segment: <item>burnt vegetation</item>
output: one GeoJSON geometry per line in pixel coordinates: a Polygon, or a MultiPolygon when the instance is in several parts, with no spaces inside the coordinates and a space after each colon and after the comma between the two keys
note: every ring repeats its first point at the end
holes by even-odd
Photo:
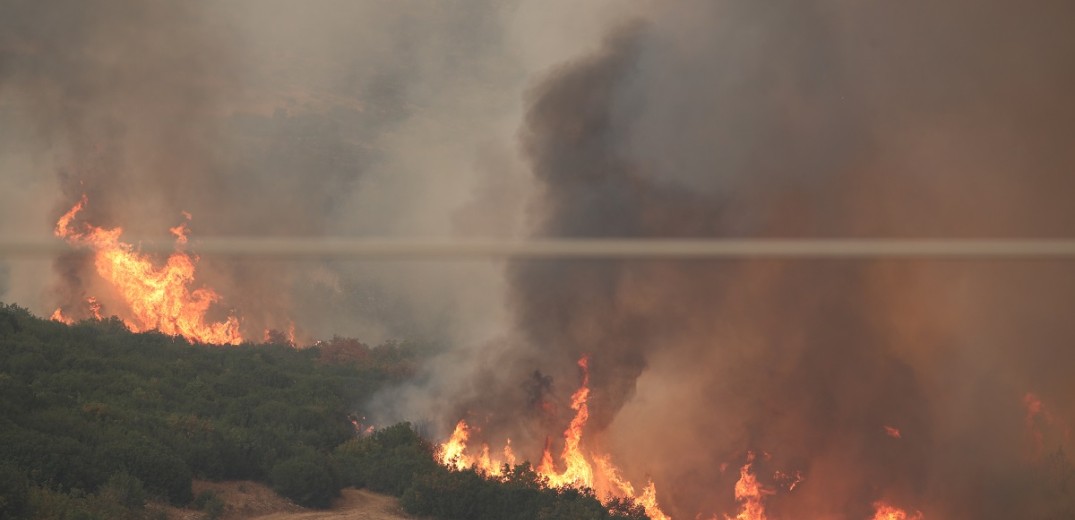
{"type": "Polygon", "coordinates": [[[360,436],[354,430],[355,407],[382,387],[407,377],[428,349],[422,345],[391,343],[372,348],[353,340],[339,338],[305,349],[274,343],[222,347],[201,345],[157,333],[131,333],[118,319],[88,320],[70,326],[38,318],[18,306],[0,304],[0,518],[125,519],[162,518],[163,511],[145,504],[154,501],[204,509],[207,519],[221,516],[221,503],[192,494],[192,479],[262,481],[301,505],[327,508],[345,485],[396,495],[407,513],[446,519],[644,519],[641,508],[614,500],[604,503],[590,490],[552,489],[526,463],[509,469],[504,479],[492,480],[473,470],[451,470],[434,462],[434,446],[406,422],[360,436]]]}

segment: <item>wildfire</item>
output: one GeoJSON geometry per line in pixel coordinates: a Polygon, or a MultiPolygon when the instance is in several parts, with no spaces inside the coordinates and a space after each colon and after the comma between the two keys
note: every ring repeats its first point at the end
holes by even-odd
{"type": "Polygon", "coordinates": [[[538,468],[537,472],[548,478],[552,486],[559,487],[593,487],[593,471],[580,448],[583,430],[589,416],[587,401],[589,396],[589,376],[588,357],[584,356],[577,362],[583,373],[582,383],[579,389],[572,395],[571,408],[576,411],[576,414],[563,434],[565,440],[561,458],[566,468],[560,474],[554,470],[548,445],[543,454],[542,463],[538,468]]]}
{"type": "MultiPolygon", "coordinates": [[[[589,415],[589,359],[585,356],[578,361],[582,377],[581,386],[572,396],[571,405],[575,415],[563,433],[564,445],[558,462],[552,452],[550,439],[547,438],[536,472],[554,487],[592,488],[601,496],[613,496],[627,499],[642,507],[651,520],[672,520],[658,505],[656,485],[650,480],[640,489],[626,479],[608,454],[589,452],[583,449],[582,438],[589,415]]],[[[760,482],[755,472],[755,452],[748,451],[734,488],[735,499],[739,506],[736,515],[712,515],[711,520],[769,520],[765,500],[779,489],[792,491],[805,481],[803,474],[798,471],[791,473],[776,471],[773,476],[773,487],[767,487],[760,482]]],[[[457,470],[474,469],[492,478],[503,477],[505,464],[515,466],[516,457],[509,439],[503,449],[503,458],[495,457],[488,443],[481,443],[478,450],[468,449],[468,444],[476,430],[461,419],[447,440],[438,447],[437,457],[441,464],[457,470]]],[[[910,512],[879,501],[873,504],[875,512],[870,520],[925,520],[920,511],[910,512]]],[[[896,427],[884,426],[885,433],[895,438],[901,437],[896,427]]],[[[721,464],[722,472],[727,464],[721,464]]]]}
{"type": "MultiPolygon", "coordinates": [[[[440,460],[442,464],[461,470],[476,464],[476,462],[470,460],[465,454],[466,448],[466,443],[469,437],[469,428],[464,420],[460,420],[457,424],[449,440],[441,445],[439,450],[440,460]]],[[[487,470],[487,468],[481,468],[480,469],[487,470]]]]}
{"type": "Polygon", "coordinates": [[[909,513],[902,509],[897,508],[880,501],[874,503],[875,513],[872,520],[921,520],[924,518],[921,512],[909,513]]]}
{"type": "Polygon", "coordinates": [[[97,320],[102,320],[101,310],[102,306],[97,300],[96,298],[91,296],[87,298],[87,302],[88,306],[93,318],[97,320]]]}
{"type": "MultiPolygon", "coordinates": [[[[542,454],[541,461],[535,471],[553,487],[593,488],[605,486],[609,489],[597,489],[604,494],[627,498],[643,508],[652,520],[671,520],[658,506],[655,484],[651,481],[637,494],[633,485],[623,477],[608,455],[591,453],[587,455],[582,448],[582,437],[589,416],[588,401],[590,393],[589,384],[589,359],[584,356],[578,362],[582,375],[582,382],[578,390],[572,395],[571,407],[576,413],[564,433],[564,446],[560,456],[560,464],[565,469],[558,471],[548,439],[542,454]]],[[[489,445],[482,442],[477,454],[468,454],[467,443],[471,434],[471,429],[464,420],[460,420],[448,440],[439,446],[438,457],[442,464],[459,470],[474,468],[489,476],[497,477],[502,475],[504,464],[515,465],[516,457],[509,438],[504,448],[502,461],[493,457],[489,445]]]]}
{"type": "Polygon", "coordinates": [[[59,322],[67,324],[71,324],[74,320],[70,319],[63,314],[61,308],[57,308],[50,317],[50,320],[59,322]]]}
{"type": "Polygon", "coordinates": [[[494,458],[491,454],[489,444],[482,443],[478,456],[471,456],[467,454],[467,441],[470,435],[470,428],[464,420],[459,420],[449,440],[442,444],[438,450],[438,457],[441,464],[460,470],[474,467],[485,474],[496,477],[503,475],[503,468],[504,464],[511,466],[516,464],[516,457],[512,449],[510,439],[508,439],[502,451],[503,462],[494,458]]]}
{"type": "Polygon", "coordinates": [[[726,520],[767,520],[763,499],[766,495],[770,495],[774,492],[761,486],[752,470],[754,458],[753,452],[747,452],[747,461],[740,469],[740,477],[735,486],[734,490],[736,501],[740,503],[740,511],[735,517],[725,516],[726,520]]]}
{"type": "Polygon", "coordinates": [[[264,343],[277,343],[286,344],[294,347],[298,345],[296,333],[296,327],[294,321],[289,321],[288,329],[286,331],[282,331],[274,329],[264,329],[262,339],[264,343]]]}
{"type": "MultiPolygon", "coordinates": [[[[55,235],[71,243],[93,248],[96,272],[117,290],[130,311],[130,319],[123,317],[125,324],[134,331],[157,330],[166,334],[182,336],[193,341],[220,344],[237,344],[242,341],[237,317],[229,316],[224,322],[207,322],[205,315],[211,305],[220,300],[219,294],[209,288],[190,289],[194,279],[197,258],[178,250],[171,254],[163,266],[156,268],[149,257],[136,251],[131,245],[120,241],[122,228],[105,229],[86,223],[76,229],[71,224],[88,200],[84,197],[57,221],[55,235]]],[[[185,245],[187,238],[186,222],[170,230],[176,237],[177,245],[185,245]]],[[[93,317],[100,318],[100,304],[92,297],[88,303],[93,317]]],[[[52,318],[61,321],[70,321],[58,308],[52,318]]],[[[184,213],[188,221],[191,215],[184,213]]]]}

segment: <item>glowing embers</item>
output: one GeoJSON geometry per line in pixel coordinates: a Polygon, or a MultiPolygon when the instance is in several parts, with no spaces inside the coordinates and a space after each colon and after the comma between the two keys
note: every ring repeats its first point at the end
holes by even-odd
{"type": "MultiPolygon", "coordinates": [[[[98,275],[112,286],[128,309],[120,318],[133,331],[157,330],[165,334],[181,336],[192,341],[219,344],[237,344],[242,342],[238,320],[233,314],[221,322],[207,321],[206,314],[210,307],[221,298],[215,291],[207,287],[193,289],[197,257],[177,249],[187,241],[186,222],[169,230],[176,236],[177,248],[160,267],[155,266],[149,256],[136,251],[133,246],[120,240],[123,231],[120,227],[108,229],[85,223],[73,225],[75,218],[88,202],[85,196],[58,220],[54,234],[73,244],[89,247],[93,252],[95,269],[98,275]]],[[[88,300],[89,315],[100,318],[101,306],[94,297],[88,300]]],[[[59,321],[71,321],[60,308],[52,316],[59,321]]],[[[190,214],[183,214],[189,220],[190,214]]]]}

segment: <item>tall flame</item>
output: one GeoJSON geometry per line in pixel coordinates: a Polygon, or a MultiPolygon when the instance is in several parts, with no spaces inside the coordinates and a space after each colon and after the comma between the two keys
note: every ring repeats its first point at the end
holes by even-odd
{"type": "Polygon", "coordinates": [[[465,453],[467,440],[469,437],[469,430],[468,426],[464,420],[460,420],[457,424],[449,440],[441,445],[439,451],[439,455],[441,463],[447,466],[453,466],[457,469],[465,469],[471,465],[471,461],[467,458],[465,453]]]}
{"type": "MultiPolygon", "coordinates": [[[[219,294],[209,288],[190,289],[194,279],[197,258],[178,250],[171,254],[163,266],[156,268],[149,257],[136,251],[131,245],[120,241],[122,228],[105,229],[86,223],[76,230],[71,224],[88,202],[84,195],[80,201],[59,219],[55,229],[55,235],[71,243],[93,248],[96,272],[114,287],[129,308],[131,319],[123,318],[126,325],[135,331],[154,330],[200,342],[220,344],[237,344],[242,341],[237,317],[229,316],[224,322],[208,322],[205,316],[211,305],[220,300],[219,294]]],[[[186,242],[186,223],[171,229],[180,246],[186,242]]],[[[90,303],[91,311],[99,317],[100,306],[94,298],[90,303]]],[[[66,319],[58,308],[53,318],[66,319]]]]}
{"type": "Polygon", "coordinates": [[[589,364],[588,357],[584,356],[577,362],[582,371],[582,382],[580,388],[572,395],[571,408],[576,411],[576,414],[563,434],[565,440],[561,458],[566,467],[563,472],[557,473],[551,464],[552,460],[547,446],[543,456],[542,465],[538,467],[538,472],[549,479],[551,485],[558,487],[593,487],[593,472],[581,449],[581,441],[584,428],[589,416],[587,401],[589,397],[589,364]]]}
{"type": "Polygon", "coordinates": [[[734,517],[726,516],[726,520],[766,520],[767,517],[763,500],[766,495],[771,495],[772,491],[761,486],[752,470],[754,458],[753,452],[747,452],[747,462],[740,469],[740,477],[735,486],[734,491],[736,501],[740,503],[739,513],[734,517]]]}

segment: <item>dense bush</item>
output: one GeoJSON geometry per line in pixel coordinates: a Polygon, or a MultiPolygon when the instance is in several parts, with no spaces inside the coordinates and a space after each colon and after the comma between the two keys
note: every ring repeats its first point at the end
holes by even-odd
{"type": "Polygon", "coordinates": [[[101,494],[106,497],[129,508],[137,509],[144,506],[147,498],[147,494],[141,480],[125,472],[114,473],[105,484],[102,490],[101,494]]]}
{"type": "Polygon", "coordinates": [[[156,333],[131,333],[116,319],[88,321],[68,326],[34,317],[24,309],[0,304],[0,462],[0,518],[144,520],[155,514],[142,505],[153,497],[200,508],[210,517],[220,517],[224,508],[218,497],[203,494],[192,500],[191,478],[256,480],[270,483],[278,492],[304,506],[327,507],[343,485],[361,487],[398,496],[407,512],[446,519],[536,520],[541,519],[640,519],[646,517],[628,504],[603,505],[590,491],[550,489],[528,465],[515,466],[504,479],[491,480],[475,472],[451,470],[435,462],[433,446],[405,422],[356,438],[349,416],[352,406],[369,398],[377,389],[410,376],[423,349],[395,342],[374,348],[341,337],[302,351],[286,345],[204,346],[156,333]]]}
{"type": "MultiPolygon", "coordinates": [[[[18,494],[8,498],[7,473],[14,471],[32,488],[41,488],[39,503],[64,511],[93,504],[136,503],[135,495],[117,496],[115,475],[128,475],[129,492],[136,493],[136,481],[146,496],[184,505],[191,500],[191,478],[269,480],[271,472],[285,461],[313,453],[325,459],[336,447],[355,436],[349,416],[355,404],[366,401],[374,391],[411,373],[422,348],[394,343],[374,348],[360,347],[360,355],[342,356],[340,350],[358,342],[337,338],[328,344],[332,355],[322,356],[320,346],[305,349],[279,344],[246,344],[234,347],[200,345],[154,332],[131,333],[116,319],[86,321],[70,326],[35,317],[18,306],[0,304],[0,459],[12,467],[0,473],[1,507],[15,507],[18,494]]],[[[339,485],[331,484],[326,489],[335,494],[339,485]]]]}
{"type": "Polygon", "coordinates": [[[210,490],[206,490],[197,495],[191,503],[190,506],[198,510],[205,512],[205,520],[216,520],[223,516],[225,508],[225,504],[221,498],[214,492],[210,490]]]}
{"type": "Polygon", "coordinates": [[[336,463],[345,485],[367,488],[374,491],[400,496],[411,486],[415,476],[437,471],[440,467],[435,461],[433,454],[433,446],[417,434],[408,423],[401,423],[378,431],[366,437],[353,439],[340,446],[335,452],[336,463]]]}
{"type": "Polygon", "coordinates": [[[408,513],[452,520],[546,520],[561,519],[596,520],[643,520],[648,518],[641,508],[622,501],[615,501],[609,505],[602,504],[591,490],[570,488],[558,489],[552,488],[525,463],[511,468],[502,479],[489,478],[471,469],[459,471],[442,467],[435,471],[419,475],[401,497],[401,504],[408,513]]]}
{"type": "Polygon", "coordinates": [[[306,452],[277,463],[271,470],[270,479],[273,489],[278,493],[303,506],[322,508],[328,507],[334,498],[339,497],[340,483],[327,457],[315,452],[306,452]]]}

